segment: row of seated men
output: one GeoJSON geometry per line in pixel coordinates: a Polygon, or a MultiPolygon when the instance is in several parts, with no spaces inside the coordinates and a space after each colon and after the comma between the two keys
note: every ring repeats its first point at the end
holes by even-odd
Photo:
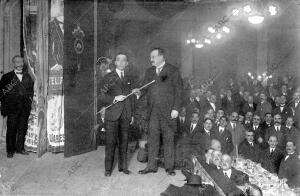
{"type": "Polygon", "coordinates": [[[184,123],[180,122],[180,116],[179,119],[179,129],[180,134],[177,133],[176,150],[176,161],[184,163],[189,162],[192,155],[201,156],[205,154],[211,145],[211,141],[217,140],[221,145],[220,153],[232,155],[237,155],[261,164],[266,169],[270,172],[278,174],[281,178],[287,178],[289,186],[299,186],[300,182],[299,178],[300,172],[298,153],[296,150],[299,145],[299,132],[293,125],[293,117],[288,117],[285,125],[281,125],[281,114],[276,114],[273,122],[271,113],[266,115],[271,117],[268,123],[265,121],[262,123],[259,115],[255,114],[249,126],[242,125],[238,120],[238,116],[237,112],[232,112],[228,121],[224,115],[219,118],[219,122],[217,125],[211,118],[206,118],[203,122],[199,120],[199,113],[197,110],[192,113],[191,118],[184,123]],[[269,126],[262,126],[262,124],[269,124],[269,126]],[[279,169],[282,164],[282,170],[279,169]],[[288,154],[290,158],[286,158],[288,154]]]}
{"type": "MultiPolygon", "coordinates": [[[[225,94],[221,92],[219,95],[215,95],[209,90],[205,93],[201,93],[196,90],[187,90],[183,103],[183,105],[186,109],[187,116],[191,115],[195,108],[200,111],[200,118],[203,119],[207,111],[211,110],[209,111],[216,113],[221,108],[226,114],[230,114],[234,111],[238,112],[239,116],[244,116],[244,118],[249,115],[258,114],[262,120],[264,118],[266,113],[270,113],[274,116],[276,114],[280,114],[282,118],[282,122],[286,121],[287,117],[292,116],[295,120],[295,126],[299,128],[300,110],[300,89],[294,92],[292,98],[285,91],[284,89],[282,93],[275,96],[271,94],[264,91],[254,94],[250,94],[248,91],[232,93],[230,89],[226,90],[225,94]]],[[[249,121],[245,121],[246,124],[249,121]]],[[[216,118],[216,123],[218,120],[216,118]]]]}

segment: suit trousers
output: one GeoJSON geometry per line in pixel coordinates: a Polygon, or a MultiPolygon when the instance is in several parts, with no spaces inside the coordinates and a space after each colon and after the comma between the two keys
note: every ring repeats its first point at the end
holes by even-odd
{"type": "Polygon", "coordinates": [[[28,126],[28,121],[30,113],[30,111],[25,111],[22,109],[13,112],[9,112],[7,118],[7,129],[6,140],[7,152],[9,153],[13,153],[16,151],[20,151],[24,150],[24,146],[25,138],[27,132],[28,126]]]}
{"type": "Polygon", "coordinates": [[[162,135],[163,142],[164,160],[164,165],[166,170],[169,169],[174,169],[174,154],[175,149],[174,142],[174,137],[176,129],[176,123],[177,125],[176,119],[167,119],[157,110],[153,110],[151,113],[149,125],[148,149],[149,156],[148,159],[147,168],[151,170],[157,170],[157,163],[160,145],[160,135],[162,135]]]}
{"type": "Polygon", "coordinates": [[[113,167],[114,156],[115,152],[116,146],[118,146],[118,168],[121,169],[128,169],[127,163],[127,159],[128,137],[128,130],[130,122],[130,120],[125,116],[126,112],[124,109],[119,119],[115,121],[111,121],[107,120],[105,122],[106,131],[105,132],[105,168],[106,171],[112,171],[113,167]]]}

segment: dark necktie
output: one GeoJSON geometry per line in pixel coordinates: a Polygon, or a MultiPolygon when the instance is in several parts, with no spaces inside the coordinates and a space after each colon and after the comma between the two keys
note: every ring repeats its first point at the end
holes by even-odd
{"type": "Polygon", "coordinates": [[[224,172],[224,176],[228,179],[230,179],[226,172],[224,172]]]}
{"type": "Polygon", "coordinates": [[[124,79],[124,72],[122,70],[121,75],[121,79],[124,79]]]}

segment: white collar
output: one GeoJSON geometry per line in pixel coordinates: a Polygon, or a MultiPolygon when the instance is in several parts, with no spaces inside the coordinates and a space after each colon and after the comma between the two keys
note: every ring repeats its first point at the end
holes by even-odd
{"type": "Polygon", "coordinates": [[[121,78],[121,74],[123,71],[123,77],[124,75],[124,70],[120,70],[116,68],[116,71],[120,78],[121,78]]]}
{"type": "Polygon", "coordinates": [[[225,170],[227,171],[223,170],[224,174],[225,172],[230,179],[232,173],[232,169],[228,169],[230,170],[225,170]]]}
{"type": "Polygon", "coordinates": [[[209,134],[210,134],[210,131],[209,131],[204,128],[204,131],[209,134]]]}
{"type": "Polygon", "coordinates": [[[156,65],[156,69],[162,69],[165,64],[165,60],[161,65],[157,66],[156,65]]]}

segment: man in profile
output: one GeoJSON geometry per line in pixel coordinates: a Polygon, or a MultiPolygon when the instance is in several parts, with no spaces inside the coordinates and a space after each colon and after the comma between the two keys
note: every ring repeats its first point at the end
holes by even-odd
{"type": "Polygon", "coordinates": [[[174,136],[177,124],[177,120],[176,119],[180,110],[183,91],[183,83],[178,68],[165,62],[165,50],[161,48],[155,48],[151,50],[150,59],[152,65],[148,70],[147,68],[143,82],[143,84],[149,83],[155,79],[155,83],[150,86],[141,92],[140,90],[134,88],[133,92],[139,97],[145,94],[147,97],[147,119],[149,123],[149,133],[148,137],[149,157],[147,167],[143,170],[139,171],[139,174],[153,173],[157,172],[157,160],[160,144],[160,135],[162,135],[164,150],[164,164],[167,174],[171,175],[175,175],[174,166],[174,136]]]}
{"type": "Polygon", "coordinates": [[[12,59],[14,70],[3,75],[0,82],[0,88],[1,112],[3,116],[7,116],[7,132],[6,137],[7,157],[12,158],[15,152],[24,155],[28,155],[28,152],[26,152],[24,146],[25,138],[28,127],[28,121],[31,109],[32,100],[33,96],[33,90],[34,82],[31,77],[28,73],[24,71],[24,61],[22,57],[16,54],[12,59]]]}

